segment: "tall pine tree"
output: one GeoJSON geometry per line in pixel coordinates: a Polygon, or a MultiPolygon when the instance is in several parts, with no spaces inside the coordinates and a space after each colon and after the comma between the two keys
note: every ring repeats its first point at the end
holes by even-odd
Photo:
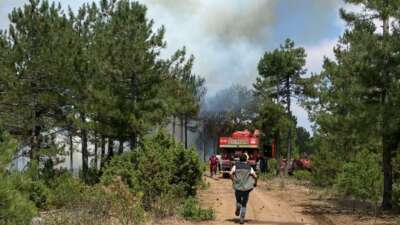
{"type": "MultiPolygon", "coordinates": [[[[271,52],[266,52],[259,62],[258,66],[259,76],[254,84],[255,94],[259,96],[270,104],[272,103],[271,99],[275,99],[275,104],[279,104],[285,107],[288,119],[288,121],[293,121],[292,124],[288,124],[287,135],[287,160],[290,161],[292,149],[292,128],[295,123],[292,115],[292,111],[291,107],[293,98],[297,97],[299,92],[301,77],[305,72],[304,68],[306,55],[304,48],[295,48],[294,42],[288,38],[281,47],[271,52]]],[[[278,140],[280,135],[277,134],[276,139],[278,140]]]]}

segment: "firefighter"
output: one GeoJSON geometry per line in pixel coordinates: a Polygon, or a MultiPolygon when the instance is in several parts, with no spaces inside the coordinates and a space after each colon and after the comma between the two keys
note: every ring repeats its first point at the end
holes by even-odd
{"type": "Polygon", "coordinates": [[[260,172],[262,173],[266,173],[268,168],[268,163],[266,158],[264,154],[260,154],[259,163],[260,161],[260,172]]]}
{"type": "Polygon", "coordinates": [[[218,159],[214,153],[209,159],[210,167],[210,176],[213,177],[213,175],[216,175],[218,162],[218,159]]]}
{"type": "Polygon", "coordinates": [[[240,155],[240,161],[235,164],[230,171],[230,175],[233,182],[233,187],[235,191],[236,203],[236,208],[235,215],[240,217],[240,224],[243,224],[246,212],[246,208],[250,193],[257,184],[257,176],[254,170],[251,166],[247,164],[247,158],[245,154],[240,155]]]}
{"type": "Polygon", "coordinates": [[[285,170],[287,165],[287,161],[286,158],[283,158],[280,160],[279,171],[280,176],[283,176],[285,174],[285,170]]]}

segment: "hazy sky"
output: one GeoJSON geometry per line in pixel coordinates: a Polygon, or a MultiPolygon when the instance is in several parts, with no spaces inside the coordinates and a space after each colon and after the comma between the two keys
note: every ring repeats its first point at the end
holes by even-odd
{"type": "MultiPolygon", "coordinates": [[[[206,83],[209,95],[213,95],[219,90],[226,88],[233,84],[242,84],[250,87],[257,75],[256,69],[258,61],[264,52],[278,47],[288,37],[294,40],[297,46],[303,46],[306,50],[308,55],[307,62],[308,73],[320,71],[324,56],[333,57],[332,49],[343,30],[345,25],[339,20],[338,9],[343,6],[342,0],[139,0],[148,6],[148,14],[155,22],[155,28],[165,24],[167,48],[163,54],[167,56],[182,46],[186,46],[188,51],[196,57],[194,70],[197,74],[206,78],[206,83]]],[[[15,7],[21,6],[28,0],[0,0],[0,28],[6,28],[8,24],[7,14],[15,7]]],[[[296,105],[294,111],[300,125],[310,129],[310,124],[306,112],[296,105]]],[[[64,6],[70,5],[74,10],[88,0],[57,0],[64,6]]]]}

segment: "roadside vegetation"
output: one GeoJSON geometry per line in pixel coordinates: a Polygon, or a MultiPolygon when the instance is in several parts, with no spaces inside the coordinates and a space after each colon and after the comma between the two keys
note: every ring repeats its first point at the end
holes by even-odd
{"type": "Polygon", "coordinates": [[[186,199],[183,205],[180,209],[180,215],[184,218],[189,220],[198,221],[202,221],[211,220],[215,218],[215,212],[212,208],[208,208],[204,209],[200,207],[198,202],[197,199],[193,198],[189,198],[187,199],[186,199]]]}
{"type": "Polygon", "coordinates": [[[345,0],[349,4],[354,4],[364,10],[357,12],[341,10],[340,14],[347,27],[334,49],[335,57],[331,59],[325,58],[322,72],[306,78],[302,76],[305,72],[304,68],[306,53],[302,47],[296,47],[293,41],[288,39],[277,49],[264,53],[258,65],[259,75],[254,85],[255,93],[261,103],[258,109],[258,117],[253,120],[267,135],[277,140],[278,160],[284,158],[290,160],[306,152],[311,156],[311,172],[294,172],[294,178],[309,180],[313,185],[328,189],[333,189],[337,196],[374,205],[374,210],[383,210],[400,209],[399,194],[400,172],[399,149],[400,119],[398,111],[400,99],[399,73],[397,69],[399,57],[399,2],[393,1],[365,0],[367,1],[345,0]],[[296,99],[308,111],[310,119],[314,122],[314,133],[312,137],[300,136],[296,126],[296,120],[291,116],[290,102],[296,99]],[[306,137],[305,141],[298,141],[302,137],[306,137]]]}
{"type": "MultiPolygon", "coordinates": [[[[24,172],[14,172],[3,169],[1,174],[2,182],[0,188],[0,199],[2,203],[1,214],[1,224],[29,224],[32,218],[42,213],[43,220],[49,225],[84,224],[109,224],[114,221],[120,224],[141,224],[149,219],[171,216],[182,212],[182,217],[194,220],[212,219],[214,214],[212,209],[201,209],[195,199],[196,191],[202,181],[203,165],[194,149],[186,149],[165,135],[161,133],[152,138],[145,139],[142,146],[115,157],[105,167],[102,174],[99,178],[100,182],[92,185],[87,185],[80,179],[71,175],[65,170],[58,170],[49,177],[47,168],[41,168],[31,165],[24,172]]],[[[10,163],[12,150],[9,155],[1,155],[1,162],[10,163]]],[[[7,152],[8,147],[15,150],[15,146],[3,146],[0,152],[7,152]]],[[[8,141],[3,143],[12,144],[8,141]]]]}
{"type": "Polygon", "coordinates": [[[19,225],[30,224],[32,218],[50,225],[73,224],[140,224],[152,218],[174,215],[187,198],[195,196],[203,171],[203,167],[195,150],[188,148],[188,121],[198,114],[201,100],[205,93],[204,79],[191,72],[195,57],[187,55],[184,47],[161,59],[160,55],[166,45],[164,38],[165,27],[154,28],[152,19],[147,18],[145,6],[137,2],[125,0],[105,0],[83,5],[76,11],[46,0],[30,0],[23,6],[9,13],[10,26],[0,33],[0,225],[19,225]],[[179,143],[160,132],[168,124],[173,124],[175,130],[177,119],[183,134],[179,143]],[[22,168],[13,163],[24,157],[29,163],[22,168]],[[78,164],[75,153],[81,155],[78,164]],[[68,164],[70,170],[62,169],[68,164]],[[80,167],[79,175],[74,169],[80,167]]]}

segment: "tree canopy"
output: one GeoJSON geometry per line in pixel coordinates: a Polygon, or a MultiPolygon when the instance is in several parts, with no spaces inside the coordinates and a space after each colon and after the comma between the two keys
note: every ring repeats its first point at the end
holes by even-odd
{"type": "Polygon", "coordinates": [[[147,8],[142,4],[125,0],[103,0],[98,3],[84,4],[76,11],[64,11],[60,4],[50,3],[46,0],[31,0],[23,7],[14,9],[9,16],[11,24],[9,28],[0,32],[0,79],[1,83],[0,116],[4,129],[17,136],[21,143],[29,146],[27,153],[31,159],[41,160],[48,152],[43,150],[45,134],[67,130],[72,135],[79,135],[82,145],[83,174],[87,174],[89,165],[88,158],[90,154],[88,144],[91,140],[102,141],[101,145],[104,149],[104,141],[108,139],[108,158],[114,154],[113,143],[119,141],[119,152],[123,151],[124,143],[129,143],[132,148],[156,126],[165,126],[174,115],[188,120],[198,114],[201,99],[205,92],[204,79],[192,72],[194,56],[187,57],[185,48],[178,50],[169,58],[161,58],[160,54],[166,45],[164,38],[165,27],[154,28],[152,20],[147,18],[147,8]]]}

